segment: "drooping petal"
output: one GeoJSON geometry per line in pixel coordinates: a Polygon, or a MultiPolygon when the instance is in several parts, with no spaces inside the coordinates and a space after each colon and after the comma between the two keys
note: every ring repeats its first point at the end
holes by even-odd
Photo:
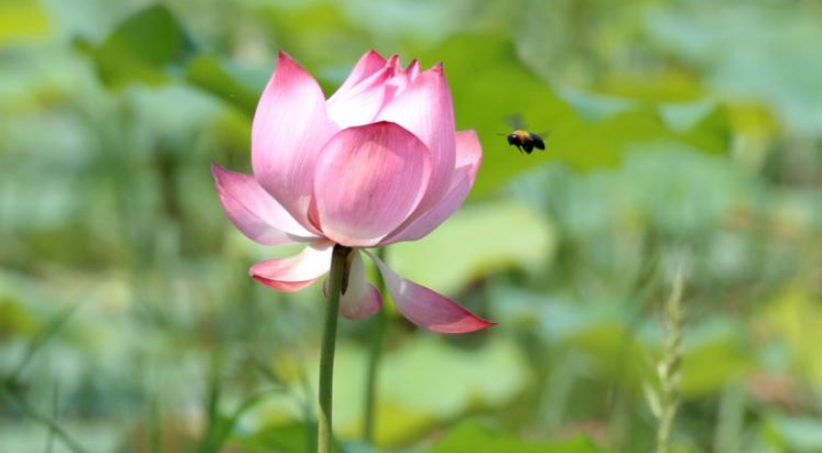
{"type": "Polygon", "coordinates": [[[456,168],[446,194],[433,206],[425,210],[420,206],[405,224],[389,235],[380,245],[383,245],[396,242],[417,240],[427,235],[455,212],[463,203],[474,183],[482,158],[481,146],[475,130],[457,132],[457,155],[456,168]]]}
{"type": "Polygon", "coordinates": [[[367,281],[364,264],[359,252],[353,252],[355,253],[351,266],[347,290],[342,296],[340,302],[340,313],[346,318],[355,320],[367,318],[374,314],[382,308],[382,298],[378,290],[367,281]]]}
{"type": "Polygon", "coordinates": [[[375,244],[400,225],[417,206],[430,176],[431,166],[429,151],[420,140],[397,124],[386,122],[380,122],[364,126],[351,128],[342,131],[329,142],[318,159],[315,177],[315,195],[317,215],[322,234],[335,242],[352,247],[363,247],[375,244]]]}
{"type": "Polygon", "coordinates": [[[304,288],[329,271],[330,267],[333,248],[333,243],[324,240],[312,243],[297,255],[286,258],[272,259],[256,263],[249,270],[249,274],[257,281],[280,291],[291,292],[304,288]]]}
{"type": "MultiPolygon", "coordinates": [[[[431,205],[444,195],[455,166],[455,125],[451,94],[441,64],[431,69],[418,74],[399,94],[386,105],[376,119],[396,122],[417,136],[431,151],[433,172],[422,205],[427,206],[431,205]]],[[[413,75],[415,71],[413,63],[408,72],[413,75]]]]}
{"type": "Polygon", "coordinates": [[[316,80],[285,53],[280,52],[277,67],[262,95],[255,114],[252,126],[252,164],[255,178],[305,229],[317,232],[308,220],[307,214],[313,188],[313,171],[316,158],[323,146],[338,130],[337,126],[328,118],[324,96],[316,80]]]}
{"type": "Polygon", "coordinates": [[[411,322],[432,331],[446,334],[466,333],[484,329],[497,324],[483,319],[467,310],[448,298],[432,290],[402,278],[395,273],[383,262],[373,254],[369,253],[379,269],[388,289],[400,312],[411,322]]]}
{"type": "Polygon", "coordinates": [[[344,82],[332,96],[328,100],[329,103],[336,102],[337,98],[346,95],[347,91],[351,89],[356,85],[370,77],[386,66],[387,62],[378,52],[371,50],[363,55],[357,62],[349,75],[344,82]]]}
{"type": "Polygon", "coordinates": [[[298,224],[283,207],[276,202],[257,182],[252,176],[227,170],[218,164],[212,163],[212,170],[221,203],[227,215],[233,224],[243,233],[252,240],[265,245],[275,245],[292,244],[296,242],[306,242],[315,236],[298,224]]]}

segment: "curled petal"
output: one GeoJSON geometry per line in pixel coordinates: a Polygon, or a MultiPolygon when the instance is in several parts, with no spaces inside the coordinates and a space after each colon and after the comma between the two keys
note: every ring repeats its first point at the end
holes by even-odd
{"type": "Polygon", "coordinates": [[[255,177],[262,187],[267,191],[306,229],[317,232],[315,227],[308,221],[308,209],[313,188],[313,170],[316,157],[323,146],[338,130],[337,126],[328,118],[324,96],[315,79],[287,55],[281,51],[276,70],[261,96],[252,125],[252,164],[255,177]]]}
{"type": "Polygon", "coordinates": [[[292,257],[262,261],[253,265],[249,270],[249,274],[257,281],[280,291],[291,292],[304,288],[329,271],[331,262],[331,258],[334,244],[328,241],[316,241],[308,246],[300,253],[292,257]]]}
{"type": "Polygon", "coordinates": [[[277,203],[257,182],[252,176],[227,170],[213,162],[212,169],[221,203],[227,215],[233,224],[250,239],[265,245],[275,245],[292,244],[296,242],[305,242],[314,236],[297,223],[282,206],[277,203]]]}
{"type": "Polygon", "coordinates": [[[346,291],[342,296],[340,302],[340,312],[346,318],[355,320],[364,319],[373,315],[382,308],[382,298],[378,290],[367,281],[364,264],[359,252],[355,252],[350,271],[348,286],[346,291]]]}
{"type": "Polygon", "coordinates": [[[413,78],[397,97],[391,100],[383,109],[377,117],[378,120],[391,121],[401,125],[419,138],[431,151],[433,172],[424,198],[421,203],[424,207],[432,205],[443,196],[455,167],[455,125],[451,94],[441,64],[429,70],[418,74],[419,69],[412,63],[408,72],[413,78]]]}
{"type": "Polygon", "coordinates": [[[381,245],[397,242],[417,240],[427,235],[455,212],[464,201],[474,183],[482,158],[482,150],[476,132],[470,130],[457,132],[457,155],[456,168],[446,194],[433,206],[426,210],[418,208],[409,220],[383,241],[381,245]]]}
{"type": "Polygon", "coordinates": [[[381,122],[363,126],[346,129],[335,136],[325,148],[317,162],[317,168],[314,180],[317,217],[324,236],[345,246],[362,247],[374,245],[404,222],[420,201],[431,171],[431,165],[428,148],[412,134],[395,123],[381,122]]]}
{"type": "Polygon", "coordinates": [[[388,289],[400,312],[411,322],[434,332],[451,334],[471,332],[481,330],[497,324],[483,319],[467,310],[448,298],[432,290],[400,277],[395,273],[383,262],[373,254],[369,253],[379,269],[388,289]]]}
{"type": "Polygon", "coordinates": [[[371,50],[364,54],[356,64],[347,78],[334,94],[328,100],[329,104],[336,102],[338,98],[346,96],[348,91],[361,82],[367,79],[385,67],[387,63],[386,59],[381,56],[378,52],[371,50]]]}

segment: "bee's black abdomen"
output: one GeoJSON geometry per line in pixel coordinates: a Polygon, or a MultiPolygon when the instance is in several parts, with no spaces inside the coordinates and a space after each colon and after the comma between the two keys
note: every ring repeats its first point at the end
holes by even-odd
{"type": "Polygon", "coordinates": [[[544,141],[539,135],[531,133],[530,137],[533,143],[533,146],[537,148],[537,149],[544,150],[545,148],[544,141]]]}

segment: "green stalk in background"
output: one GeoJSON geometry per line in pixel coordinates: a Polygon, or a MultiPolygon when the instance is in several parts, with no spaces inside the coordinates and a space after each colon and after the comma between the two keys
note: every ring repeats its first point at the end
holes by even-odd
{"type": "Polygon", "coordinates": [[[659,391],[646,387],[646,394],[650,403],[651,409],[658,421],[656,453],[670,453],[670,436],[678,407],[680,403],[679,390],[682,377],[681,369],[682,355],[682,344],[684,333],[684,318],[682,304],[683,280],[682,270],[679,269],[674,278],[672,292],[664,308],[665,341],[663,355],[657,366],[657,374],[659,385],[659,391]]]}
{"type": "MultiPolygon", "coordinates": [[[[372,338],[371,338],[366,381],[365,404],[363,425],[364,429],[363,433],[363,437],[366,442],[373,444],[374,440],[375,421],[376,413],[376,395],[378,383],[378,370],[381,359],[387,320],[386,309],[378,311],[375,315],[372,324],[372,338]]],[[[379,272],[377,272],[377,288],[384,301],[388,298],[384,280],[379,272]]],[[[377,257],[384,262],[386,261],[387,247],[382,247],[377,250],[377,257]]]]}
{"type": "Polygon", "coordinates": [[[333,252],[330,272],[328,302],[322,340],[320,360],[319,394],[318,435],[318,453],[332,453],[333,443],[332,402],[333,388],[333,369],[336,341],[336,335],[339,313],[340,297],[345,290],[347,277],[353,250],[345,246],[335,245],[333,252]]]}

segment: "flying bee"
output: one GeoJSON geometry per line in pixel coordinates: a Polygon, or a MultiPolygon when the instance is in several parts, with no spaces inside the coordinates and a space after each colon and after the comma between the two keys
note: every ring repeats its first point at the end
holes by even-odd
{"type": "Polygon", "coordinates": [[[536,148],[540,150],[545,150],[544,140],[540,135],[524,130],[518,129],[507,135],[507,140],[509,145],[514,146],[522,152],[529,154],[536,148]]]}
{"type": "Polygon", "coordinates": [[[538,134],[529,131],[524,128],[522,119],[520,114],[515,114],[506,118],[506,122],[515,130],[509,134],[498,134],[501,135],[506,135],[508,144],[517,148],[522,153],[531,154],[534,148],[541,150],[545,150],[545,144],[542,136],[538,134]]]}

